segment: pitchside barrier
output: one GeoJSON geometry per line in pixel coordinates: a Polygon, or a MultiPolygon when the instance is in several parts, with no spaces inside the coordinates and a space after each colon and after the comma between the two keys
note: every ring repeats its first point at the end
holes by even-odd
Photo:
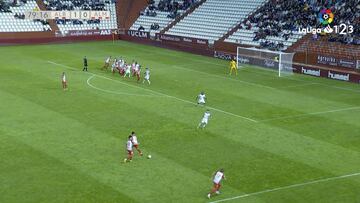
{"type": "Polygon", "coordinates": [[[208,40],[204,39],[201,39],[189,37],[178,36],[165,34],[161,34],[157,33],[155,36],[156,40],[167,41],[182,43],[189,44],[193,46],[198,46],[196,45],[204,46],[208,47],[209,45],[209,44],[208,40]]]}
{"type": "Polygon", "coordinates": [[[4,33],[0,33],[0,45],[29,44],[34,44],[55,43],[62,43],[78,41],[88,41],[105,40],[109,40],[118,39],[117,35],[113,36],[110,30],[93,30],[91,31],[74,31],[62,33],[49,31],[50,32],[26,32],[4,33]]]}
{"type": "Polygon", "coordinates": [[[131,37],[135,39],[148,39],[160,42],[164,42],[179,43],[183,45],[188,45],[197,47],[200,46],[204,46],[208,48],[209,44],[208,40],[195,38],[189,37],[177,36],[173,35],[163,34],[156,33],[155,36],[151,36],[150,32],[138,30],[128,30],[124,33],[127,37],[131,37]]]}
{"type": "Polygon", "coordinates": [[[211,57],[214,49],[210,46],[208,40],[200,39],[196,38],[179,36],[164,34],[158,34],[160,33],[153,34],[149,32],[145,31],[133,30],[127,30],[124,35],[119,35],[120,39],[134,42],[171,49],[178,50],[211,57]]]}
{"type": "Polygon", "coordinates": [[[101,29],[97,30],[78,30],[60,31],[56,31],[55,33],[55,37],[73,37],[90,36],[110,36],[116,32],[118,30],[112,29],[101,29]]]}

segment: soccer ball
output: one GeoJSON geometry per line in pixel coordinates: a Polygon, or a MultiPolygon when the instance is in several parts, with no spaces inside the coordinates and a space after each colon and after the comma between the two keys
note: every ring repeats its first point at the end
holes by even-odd
{"type": "Polygon", "coordinates": [[[150,159],[151,159],[151,155],[148,155],[147,158],[150,159]]]}

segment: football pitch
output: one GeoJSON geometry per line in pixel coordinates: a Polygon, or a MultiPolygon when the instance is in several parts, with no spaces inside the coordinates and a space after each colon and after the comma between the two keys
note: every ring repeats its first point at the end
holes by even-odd
{"type": "Polygon", "coordinates": [[[277,72],[255,67],[246,66],[238,72],[238,76],[224,75],[229,61],[120,41],[116,42],[94,42],[25,46],[0,47],[0,203],[25,202],[196,202],[272,202],[276,203],[313,202],[334,202],[360,203],[360,85],[295,74],[288,77],[277,77],[277,72]],[[136,78],[125,78],[100,70],[106,57],[123,57],[127,61],[135,60],[151,70],[151,85],[136,82],[136,78]],[[152,159],[135,155],[132,163],[124,163],[126,140],[131,131],[135,131],[145,155],[152,154],[152,159]],[[220,195],[215,195],[209,200],[206,196],[212,186],[211,175],[220,168],[224,168],[227,180],[223,181],[220,195]],[[207,108],[212,113],[209,123],[203,131],[196,128],[207,108]],[[196,96],[204,90],[208,99],[205,107],[196,105],[196,96]],[[61,89],[61,72],[66,72],[69,86],[68,92],[61,89]],[[89,72],[81,72],[84,55],[88,58],[89,72]]]}

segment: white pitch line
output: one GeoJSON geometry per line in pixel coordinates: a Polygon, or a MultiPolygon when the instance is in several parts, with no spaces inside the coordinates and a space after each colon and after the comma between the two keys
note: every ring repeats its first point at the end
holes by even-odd
{"type": "MultiPolygon", "coordinates": [[[[297,78],[289,77],[281,77],[286,79],[295,81],[304,82],[311,82],[310,84],[318,85],[326,87],[331,88],[342,90],[348,91],[355,92],[359,93],[360,91],[360,90],[352,89],[353,88],[340,87],[326,84],[318,82],[312,82],[310,81],[297,78]]],[[[273,70],[255,67],[245,67],[248,69],[253,69],[264,70],[273,71],[273,70]]],[[[260,72],[254,72],[252,73],[258,74],[270,76],[273,76],[268,74],[260,72]]]]}
{"type": "MultiPolygon", "coordinates": [[[[229,115],[243,119],[253,122],[257,123],[258,121],[247,117],[238,115],[230,112],[224,111],[223,110],[208,106],[205,107],[212,110],[213,110],[229,115]]],[[[184,102],[195,105],[197,105],[197,103],[186,100],[181,99],[173,96],[168,96],[171,98],[184,102]]]]}
{"type": "MultiPolygon", "coordinates": [[[[359,93],[360,91],[360,90],[353,89],[351,88],[341,87],[330,85],[325,84],[318,82],[312,82],[309,84],[320,85],[326,87],[342,90],[351,91],[351,92],[355,92],[359,93]]],[[[248,70],[257,69],[263,71],[273,72],[276,73],[276,71],[269,69],[265,68],[251,67],[245,67],[245,69],[250,69],[248,70]]],[[[302,82],[309,82],[311,81],[296,78],[288,77],[281,77],[290,80],[302,82]]],[[[273,77],[273,75],[268,74],[260,72],[252,72],[252,73],[261,75],[265,75],[271,77],[273,77]]],[[[209,62],[205,62],[211,64],[223,67],[223,66],[224,65],[215,63],[209,62]]],[[[193,65],[197,65],[194,63],[190,64],[193,65]]],[[[196,64],[200,64],[200,61],[199,63],[196,64]]],[[[187,63],[186,66],[188,66],[187,63]]],[[[276,89],[275,87],[274,89],[276,89]]]]}
{"type": "Polygon", "coordinates": [[[304,87],[305,86],[316,85],[316,83],[307,83],[305,84],[292,85],[288,86],[280,87],[280,89],[286,89],[291,88],[304,87]]]}
{"type": "Polygon", "coordinates": [[[269,189],[257,192],[245,194],[229,198],[218,200],[210,202],[208,203],[215,203],[229,201],[233,200],[261,194],[273,192],[281,190],[285,190],[287,189],[305,186],[319,183],[326,182],[339,179],[347,178],[360,175],[360,172],[358,173],[349,174],[335,177],[333,177],[315,180],[313,181],[295,184],[287,186],[280,187],[271,189],[269,189]]]}
{"type": "Polygon", "coordinates": [[[90,83],[90,80],[96,76],[97,75],[94,75],[90,76],[87,80],[87,82],[88,86],[89,86],[97,90],[108,93],[113,94],[125,95],[130,96],[148,97],[164,97],[162,96],[152,95],[136,94],[128,93],[113,91],[108,90],[100,88],[95,86],[90,83]]]}
{"type": "MultiPolygon", "coordinates": [[[[152,90],[140,87],[128,84],[124,82],[120,82],[122,81],[112,79],[98,74],[87,72],[83,72],[85,73],[99,77],[109,80],[114,81],[127,86],[139,89],[145,90],[156,94],[160,94],[160,95],[169,97],[169,96],[152,90]]],[[[77,69],[76,68],[61,64],[50,61],[47,61],[50,63],[55,65],[60,66],[73,70],[79,70],[77,69]]]]}
{"type": "MultiPolygon", "coordinates": [[[[117,80],[93,73],[85,72],[86,73],[93,75],[116,82],[123,84],[127,86],[144,90],[151,92],[170,98],[187,103],[191,104],[196,105],[197,103],[186,100],[173,96],[169,95],[156,91],[144,88],[137,86],[131,85],[117,80]]],[[[229,115],[253,122],[257,123],[259,121],[243,116],[239,115],[229,112],[223,110],[208,106],[206,106],[206,108],[223,113],[229,115]]],[[[55,65],[60,66],[73,70],[78,70],[74,68],[69,66],[53,62],[51,61],[47,61],[50,63],[55,65]]]]}
{"type": "MultiPolygon", "coordinates": [[[[184,67],[187,66],[192,66],[197,64],[191,63],[193,64],[177,65],[175,65],[171,66],[180,69],[191,71],[199,73],[205,74],[216,77],[226,79],[235,81],[250,85],[266,88],[274,90],[278,90],[290,88],[306,86],[315,85],[319,85],[331,88],[339,89],[349,91],[356,92],[360,92],[360,91],[352,89],[334,86],[324,84],[316,82],[307,83],[309,82],[309,81],[298,79],[287,77],[281,77],[290,80],[302,82],[306,82],[306,84],[302,84],[282,87],[277,88],[269,86],[259,84],[231,78],[213,74],[208,73],[192,69],[186,68],[184,67]]],[[[271,76],[272,75],[256,72],[252,72],[252,73],[264,75],[269,76],[271,76]]],[[[244,67],[250,70],[253,69],[259,69],[261,68],[251,67],[253,68],[244,67]]],[[[262,70],[273,72],[273,70],[264,69],[262,70]]],[[[214,65],[218,65],[220,64],[216,64],[214,65]]]]}
{"type": "Polygon", "coordinates": [[[228,77],[212,74],[205,72],[196,70],[183,67],[184,66],[173,65],[172,67],[179,69],[195,72],[208,75],[211,76],[219,78],[231,80],[246,84],[263,88],[265,88],[273,90],[277,90],[276,88],[268,86],[255,83],[245,81],[237,79],[235,79],[228,77]]]}
{"type": "Polygon", "coordinates": [[[306,117],[307,116],[323,114],[339,112],[344,111],[355,110],[360,109],[360,106],[356,106],[358,107],[353,107],[338,109],[326,111],[318,112],[309,113],[296,115],[291,116],[287,116],[275,118],[266,119],[258,121],[259,122],[265,122],[269,121],[280,120],[292,118],[306,117]]]}
{"type": "Polygon", "coordinates": [[[51,61],[47,61],[47,62],[52,64],[55,65],[64,67],[71,70],[77,71],[78,69],[68,66],[61,64],[56,63],[51,61]]]}
{"type": "Polygon", "coordinates": [[[327,87],[337,89],[349,91],[360,93],[360,90],[357,90],[349,88],[334,86],[320,83],[316,83],[316,84],[327,87]]]}
{"type": "MultiPolygon", "coordinates": [[[[208,106],[205,106],[209,109],[215,110],[216,111],[221,112],[225,114],[233,116],[247,120],[253,122],[259,122],[255,120],[247,117],[243,116],[228,112],[224,111],[223,110],[208,106]]],[[[197,103],[186,100],[173,96],[165,94],[160,92],[147,89],[139,87],[138,88],[146,90],[162,95],[166,97],[172,98],[176,100],[191,104],[196,105],[197,105],[197,103]]],[[[99,77],[100,77],[117,82],[124,84],[127,84],[120,82],[120,81],[105,77],[100,75],[95,75],[99,77]]],[[[128,85],[129,86],[133,87],[137,87],[138,86],[128,85]]]]}

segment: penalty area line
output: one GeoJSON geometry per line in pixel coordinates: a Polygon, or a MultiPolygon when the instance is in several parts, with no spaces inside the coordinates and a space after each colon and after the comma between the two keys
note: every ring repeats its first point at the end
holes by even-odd
{"type": "MultiPolygon", "coordinates": [[[[124,82],[118,81],[120,80],[115,80],[111,78],[106,77],[102,75],[97,74],[88,72],[84,72],[84,73],[97,76],[98,77],[102,78],[119,83],[127,86],[148,91],[159,95],[166,96],[168,96],[161,93],[148,89],[132,85],[128,84],[124,82]]],[[[60,66],[71,70],[77,71],[79,70],[73,67],[62,64],[56,63],[51,61],[47,61],[50,63],[54,65],[60,66]]]]}
{"type": "Polygon", "coordinates": [[[209,202],[210,203],[215,203],[229,201],[233,200],[262,194],[267,193],[283,190],[300,187],[314,184],[331,181],[341,179],[347,178],[360,175],[360,171],[359,173],[356,173],[339,176],[321,179],[316,180],[307,182],[290,185],[276,188],[270,189],[265,190],[252,193],[245,194],[233,197],[227,198],[209,202]]]}
{"type": "MultiPolygon", "coordinates": [[[[173,96],[166,94],[153,90],[148,89],[133,85],[122,82],[121,81],[106,77],[105,76],[93,73],[86,72],[84,73],[90,74],[93,76],[101,77],[102,78],[123,84],[127,86],[144,90],[154,93],[158,95],[164,96],[164,98],[168,97],[176,100],[195,105],[197,105],[197,103],[186,100],[173,96]]],[[[219,109],[213,107],[207,106],[205,106],[206,108],[219,112],[245,120],[256,123],[258,123],[258,121],[251,118],[250,118],[236,114],[219,109]]],[[[50,63],[54,65],[60,66],[73,70],[77,70],[76,68],[62,64],[57,63],[50,61],[47,62],[50,63]]]]}
{"type": "Polygon", "coordinates": [[[327,111],[315,112],[303,114],[295,115],[291,116],[287,116],[275,118],[273,118],[261,120],[258,122],[265,122],[279,120],[290,119],[295,118],[308,117],[306,116],[318,115],[332,113],[340,112],[345,111],[356,110],[360,109],[360,106],[355,106],[357,107],[351,107],[347,108],[337,109],[327,111]]]}
{"type": "Polygon", "coordinates": [[[268,86],[255,83],[244,81],[245,80],[236,79],[224,76],[213,74],[197,70],[186,68],[184,66],[176,65],[172,65],[173,68],[181,69],[183,70],[190,71],[202,74],[208,75],[210,76],[219,78],[233,81],[245,84],[262,88],[265,88],[273,90],[277,90],[276,88],[268,86]]]}
{"type": "Polygon", "coordinates": [[[87,85],[92,88],[97,90],[100,91],[111,94],[125,95],[130,96],[147,97],[162,97],[164,96],[157,95],[153,95],[137,94],[129,93],[113,91],[104,89],[97,87],[90,83],[90,81],[97,75],[94,75],[90,76],[87,80],[87,85]]]}
{"type": "Polygon", "coordinates": [[[278,89],[285,89],[294,88],[303,87],[307,86],[316,85],[316,83],[308,83],[304,84],[292,85],[281,87],[278,89]]]}

